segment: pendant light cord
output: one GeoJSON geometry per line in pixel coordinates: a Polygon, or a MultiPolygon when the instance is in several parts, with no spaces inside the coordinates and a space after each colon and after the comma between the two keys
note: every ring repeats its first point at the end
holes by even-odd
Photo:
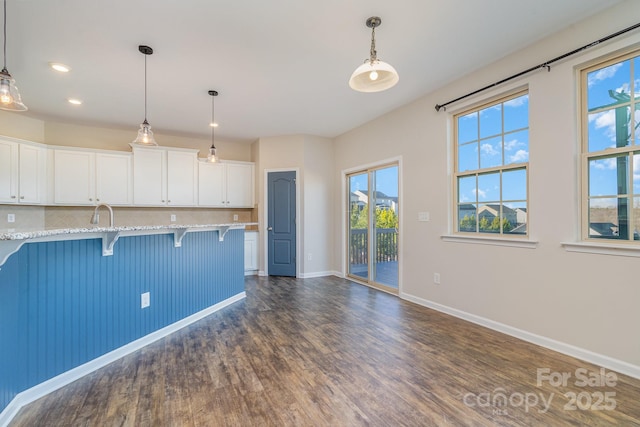
{"type": "Polygon", "coordinates": [[[3,15],[4,21],[4,31],[3,40],[4,44],[3,51],[4,55],[3,56],[3,70],[6,70],[6,42],[7,36],[6,38],[7,31],[6,26],[7,28],[7,17],[6,19],[7,12],[6,14],[7,6],[7,0],[4,0],[4,17],[3,15]]]}
{"type": "Polygon", "coordinates": [[[214,112],[214,105],[215,95],[212,95],[212,117],[211,121],[212,137],[212,143],[211,148],[215,149],[214,138],[215,131],[214,112]]]}
{"type": "Polygon", "coordinates": [[[145,54],[144,59],[144,66],[145,64],[144,71],[144,86],[145,84],[144,91],[144,107],[145,111],[144,116],[144,122],[147,123],[147,58],[148,54],[145,54]]]}

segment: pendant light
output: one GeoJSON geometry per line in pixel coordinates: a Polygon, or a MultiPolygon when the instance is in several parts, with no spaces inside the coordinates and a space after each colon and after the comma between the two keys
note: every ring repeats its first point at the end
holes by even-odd
{"type": "Polygon", "coordinates": [[[7,15],[6,11],[7,7],[7,0],[4,0],[4,61],[2,70],[0,72],[0,109],[11,111],[26,111],[28,108],[22,102],[20,94],[14,80],[8,71],[6,66],[7,22],[7,15]]]}
{"type": "Polygon", "coordinates": [[[211,129],[211,145],[207,159],[208,162],[213,163],[220,161],[216,153],[216,148],[214,142],[214,130],[216,126],[214,119],[214,100],[218,93],[217,91],[213,90],[208,90],[208,94],[212,96],[212,116],[210,125],[211,129]]]}
{"type": "Polygon", "coordinates": [[[144,102],[145,108],[144,121],[142,122],[138,131],[137,138],[132,142],[135,144],[149,146],[156,146],[158,145],[153,137],[153,133],[149,124],[147,120],[147,56],[153,54],[153,50],[150,46],[139,45],[138,50],[145,55],[145,75],[144,102]]]}
{"type": "Polygon", "coordinates": [[[393,87],[399,81],[399,77],[394,67],[389,64],[378,59],[375,47],[375,28],[381,25],[381,18],[377,17],[370,17],[366,22],[366,26],[372,29],[372,33],[370,54],[370,58],[368,59],[353,72],[349,81],[349,84],[352,89],[362,92],[379,92],[393,87]]]}

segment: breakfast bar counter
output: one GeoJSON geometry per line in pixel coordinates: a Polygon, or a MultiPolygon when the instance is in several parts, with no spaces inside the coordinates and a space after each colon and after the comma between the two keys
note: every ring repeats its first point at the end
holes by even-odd
{"type": "Polygon", "coordinates": [[[0,352],[0,423],[18,409],[22,403],[49,392],[220,309],[245,298],[244,285],[244,228],[252,223],[75,228],[50,230],[0,231],[0,341],[8,351],[0,352]]]}

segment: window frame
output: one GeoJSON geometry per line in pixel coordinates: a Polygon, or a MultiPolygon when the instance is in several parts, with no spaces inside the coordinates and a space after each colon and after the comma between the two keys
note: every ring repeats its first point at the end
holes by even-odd
{"type": "MultiPolygon", "coordinates": [[[[523,128],[512,129],[505,133],[504,112],[504,104],[509,101],[525,95],[530,95],[528,88],[521,88],[461,110],[452,115],[453,125],[453,156],[452,191],[453,211],[452,234],[451,238],[458,237],[484,241],[509,240],[528,240],[530,236],[530,203],[529,199],[530,167],[530,157],[528,156],[526,161],[514,163],[504,164],[504,136],[527,130],[528,134],[528,150],[530,155],[530,128],[529,113],[527,113],[527,126],[523,128]],[[499,135],[502,139],[501,151],[502,161],[501,165],[482,168],[479,160],[477,169],[469,169],[459,172],[459,149],[460,145],[458,140],[459,128],[458,118],[478,112],[483,110],[501,104],[501,131],[499,135]],[[504,207],[502,175],[506,172],[515,171],[524,169],[526,182],[525,188],[526,198],[522,200],[509,200],[505,203],[518,203],[525,202],[527,211],[526,228],[526,233],[514,233],[504,232],[501,226],[498,232],[481,232],[479,228],[478,212],[480,204],[497,204],[501,206],[499,216],[505,218],[502,207],[504,207]],[[459,209],[462,203],[459,199],[459,192],[458,183],[460,178],[475,176],[477,189],[479,176],[498,172],[500,185],[498,202],[480,202],[476,196],[475,202],[467,202],[476,205],[476,231],[466,231],[460,229],[459,209]]],[[[478,145],[484,139],[490,139],[494,137],[483,138],[478,134],[478,145]]]]}
{"type": "MultiPolygon", "coordinates": [[[[580,240],[588,244],[607,245],[631,245],[640,246],[640,240],[635,240],[632,228],[634,219],[633,214],[633,204],[634,198],[640,198],[640,193],[634,193],[633,177],[634,173],[633,157],[640,154],[640,138],[637,137],[632,125],[628,145],[623,147],[610,147],[589,153],[589,120],[588,91],[588,74],[628,60],[630,60],[630,98],[628,102],[619,103],[620,107],[627,105],[635,118],[635,109],[640,108],[640,87],[635,87],[634,74],[634,64],[635,58],[640,58],[640,48],[622,53],[619,52],[591,62],[579,69],[579,89],[580,159],[580,201],[580,240]],[[627,238],[604,238],[590,235],[591,223],[590,201],[594,199],[604,199],[607,198],[627,199],[627,222],[629,229],[627,238]],[[590,196],[590,161],[612,159],[618,157],[627,158],[627,190],[625,194],[590,196]]],[[[614,108],[615,104],[594,107],[595,113],[606,112],[605,107],[614,108]]],[[[618,213],[618,228],[620,225],[618,213]]]]}

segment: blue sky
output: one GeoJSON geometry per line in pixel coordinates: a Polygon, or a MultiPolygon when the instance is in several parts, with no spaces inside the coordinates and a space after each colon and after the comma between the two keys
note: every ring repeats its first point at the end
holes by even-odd
{"type": "MultiPolygon", "coordinates": [[[[529,96],[525,94],[504,102],[458,118],[458,172],[529,162],[529,143],[528,116],[529,96]]],[[[458,183],[459,202],[475,202],[477,198],[480,203],[496,203],[502,200],[510,207],[526,207],[521,201],[526,200],[526,173],[523,168],[502,174],[502,195],[499,173],[484,174],[479,176],[477,182],[475,176],[460,179],[458,183]]]]}
{"type": "MultiPolygon", "coordinates": [[[[394,166],[383,169],[379,169],[375,171],[376,185],[376,190],[381,192],[391,197],[398,197],[398,166],[394,166]]],[[[352,176],[350,180],[351,186],[350,192],[353,192],[357,190],[363,191],[367,190],[368,183],[367,178],[367,173],[352,176]]]]}
{"type": "MultiPolygon", "coordinates": [[[[629,105],[623,106],[622,119],[616,117],[616,108],[609,108],[610,105],[620,101],[615,98],[630,99],[632,86],[634,87],[635,99],[640,98],[640,57],[620,62],[588,73],[587,78],[587,107],[590,112],[588,116],[588,146],[589,152],[605,151],[617,146],[616,135],[616,121],[624,120],[627,137],[633,132],[636,140],[640,139],[640,132],[633,130],[635,123],[628,123],[628,119],[631,115],[631,109],[629,105]],[[632,65],[634,71],[632,76],[632,65]]],[[[606,158],[599,160],[591,161],[589,166],[590,182],[589,192],[591,196],[613,196],[617,194],[617,173],[618,163],[615,158],[606,158]]],[[[640,191],[640,156],[633,155],[633,179],[634,193],[640,191]]],[[[592,200],[592,206],[608,206],[615,205],[615,199],[611,198],[592,200]]],[[[640,120],[640,104],[632,114],[636,123],[640,120]]],[[[634,138],[630,138],[623,142],[623,146],[629,146],[634,138]]],[[[627,164],[625,174],[629,176],[631,165],[627,164]]]]}

